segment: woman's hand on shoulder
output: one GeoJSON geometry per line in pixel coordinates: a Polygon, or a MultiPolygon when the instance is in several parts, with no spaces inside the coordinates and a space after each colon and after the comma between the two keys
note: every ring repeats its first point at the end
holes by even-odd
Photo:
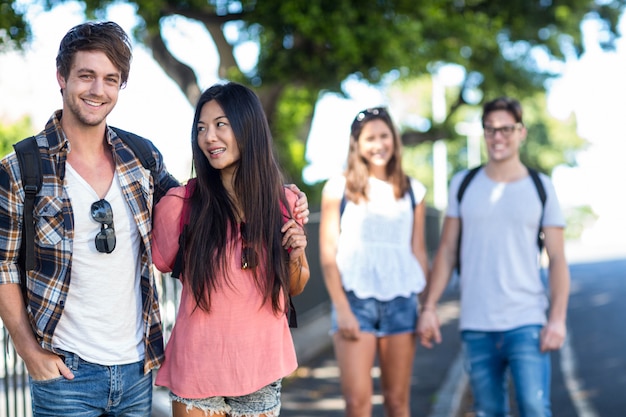
{"type": "Polygon", "coordinates": [[[309,221],[309,217],[310,213],[309,209],[308,200],[306,194],[299,189],[296,184],[290,184],[285,186],[299,197],[298,198],[295,204],[294,215],[296,219],[300,220],[302,224],[307,224],[309,221]]]}

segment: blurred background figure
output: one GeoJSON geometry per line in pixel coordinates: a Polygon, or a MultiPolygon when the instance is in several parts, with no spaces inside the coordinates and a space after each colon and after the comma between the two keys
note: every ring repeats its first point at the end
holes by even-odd
{"type": "Polygon", "coordinates": [[[371,416],[373,387],[371,372],[377,353],[380,362],[385,415],[392,417],[408,417],[410,413],[409,395],[412,366],[415,353],[418,303],[418,295],[425,286],[428,263],[424,237],[425,209],[424,197],[426,192],[424,185],[404,174],[401,163],[401,141],[386,108],[379,107],[364,110],[357,115],[352,124],[347,168],[343,176],[332,178],[325,185],[322,196],[320,228],[320,256],[324,278],[332,303],[332,329],[334,348],[341,375],[341,388],[346,404],[346,416],[371,416]]]}

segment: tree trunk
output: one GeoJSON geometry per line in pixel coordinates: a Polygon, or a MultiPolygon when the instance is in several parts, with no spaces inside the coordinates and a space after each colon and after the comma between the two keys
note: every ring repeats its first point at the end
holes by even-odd
{"type": "Polygon", "coordinates": [[[168,50],[163,40],[160,31],[155,34],[150,33],[143,42],[151,49],[153,57],[169,77],[177,84],[192,106],[196,105],[201,93],[197,78],[194,72],[190,67],[176,59],[168,50]]]}

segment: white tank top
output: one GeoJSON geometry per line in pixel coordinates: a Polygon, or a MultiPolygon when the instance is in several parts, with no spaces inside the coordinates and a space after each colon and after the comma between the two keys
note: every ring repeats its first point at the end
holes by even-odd
{"type": "Polygon", "coordinates": [[[68,296],[63,313],[53,336],[53,347],[76,353],[86,361],[103,365],[120,365],[140,361],[144,355],[141,288],[140,283],[140,236],[131,211],[123,196],[116,172],[109,190],[105,197],[112,207],[117,247],[109,254],[97,252],[95,245],[95,237],[102,226],[91,218],[90,211],[92,203],[99,200],[97,193],[70,165],[66,164],[66,190],[72,202],[74,222],[74,234],[71,279],[68,296]]]}
{"type": "MultiPolygon", "coordinates": [[[[337,245],[336,262],[342,278],[342,284],[345,290],[352,291],[360,298],[375,298],[382,301],[389,301],[399,296],[406,297],[420,293],[426,285],[425,273],[413,253],[411,244],[414,214],[410,197],[408,193],[401,199],[395,199],[393,187],[390,183],[369,177],[369,201],[356,204],[348,200],[340,220],[340,233],[337,245]]],[[[340,176],[329,179],[322,192],[326,195],[339,200],[343,197],[345,189],[345,177],[340,176]]],[[[411,178],[411,184],[417,205],[423,200],[427,189],[418,181],[411,178]]]]}

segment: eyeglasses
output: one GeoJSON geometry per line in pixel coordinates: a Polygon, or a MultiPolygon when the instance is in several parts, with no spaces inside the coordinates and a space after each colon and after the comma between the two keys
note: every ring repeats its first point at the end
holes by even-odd
{"type": "Polygon", "coordinates": [[[255,268],[258,263],[258,259],[256,251],[251,247],[247,246],[247,227],[245,222],[240,222],[240,230],[242,242],[241,255],[241,269],[244,270],[251,268],[255,268]]]}
{"type": "Polygon", "coordinates": [[[98,252],[105,253],[111,253],[115,249],[116,243],[116,238],[113,223],[113,212],[110,203],[103,199],[95,202],[91,205],[91,216],[93,220],[101,224],[101,229],[95,237],[95,245],[98,252]]]}
{"type": "Polygon", "coordinates": [[[499,131],[503,137],[507,138],[511,136],[514,131],[522,127],[522,123],[517,123],[513,125],[508,125],[496,128],[489,126],[484,126],[483,130],[486,137],[494,137],[499,131]]]}

